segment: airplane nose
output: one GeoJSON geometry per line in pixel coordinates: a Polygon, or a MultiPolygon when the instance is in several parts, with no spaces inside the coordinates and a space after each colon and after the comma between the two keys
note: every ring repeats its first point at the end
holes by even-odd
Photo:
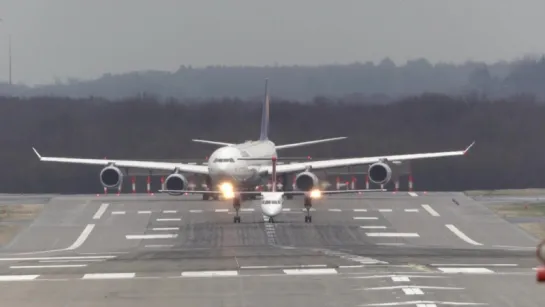
{"type": "Polygon", "coordinates": [[[279,214],[281,210],[281,206],[276,204],[264,204],[260,207],[262,207],[262,211],[264,215],[265,215],[268,217],[273,217],[279,214]]]}

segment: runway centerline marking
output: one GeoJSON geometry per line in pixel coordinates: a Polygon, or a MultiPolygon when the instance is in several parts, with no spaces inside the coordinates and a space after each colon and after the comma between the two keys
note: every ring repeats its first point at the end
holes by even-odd
{"type": "Polygon", "coordinates": [[[377,217],[353,217],[354,220],[376,220],[379,218],[377,217]]]}
{"type": "Polygon", "coordinates": [[[33,280],[40,276],[41,275],[7,275],[1,276],[0,274],[0,281],[24,281],[33,280]]]}
{"type": "Polygon", "coordinates": [[[391,278],[393,282],[409,282],[410,280],[408,276],[392,276],[391,278]]]}
{"type": "Polygon", "coordinates": [[[146,248],[165,248],[172,247],[175,245],[162,245],[156,244],[154,245],[145,245],[146,248]]]}
{"type": "Polygon", "coordinates": [[[102,203],[101,205],[93,217],[94,220],[100,219],[102,216],[106,211],[109,205],[108,203],[102,203]]]}
{"type": "Polygon", "coordinates": [[[175,238],[179,235],[175,234],[154,234],[152,235],[126,235],[126,239],[164,239],[175,238]]]}
{"type": "Polygon", "coordinates": [[[93,273],[89,274],[85,274],[82,278],[83,279],[121,279],[134,278],[136,274],[137,273],[93,273]]]}
{"type": "Polygon", "coordinates": [[[379,212],[391,212],[394,210],[390,209],[378,209],[379,212]]]}
{"type": "Polygon", "coordinates": [[[329,212],[341,212],[341,209],[328,209],[329,212]]]}
{"type": "Polygon", "coordinates": [[[441,216],[432,208],[431,207],[430,205],[426,204],[422,204],[421,206],[431,215],[437,217],[441,216]]]}
{"type": "Polygon", "coordinates": [[[18,266],[10,266],[10,269],[27,269],[46,268],[68,268],[81,267],[85,267],[88,265],[86,264],[68,264],[64,265],[38,265],[18,266]]]}
{"type": "Polygon", "coordinates": [[[354,212],[367,212],[367,209],[353,209],[354,212]]]}
{"type": "Polygon", "coordinates": [[[366,233],[367,236],[372,237],[419,237],[419,234],[417,233],[384,233],[376,232],[372,232],[370,233],[366,233]]]}
{"type": "Polygon", "coordinates": [[[112,213],[110,214],[115,215],[123,215],[127,212],[123,211],[112,211],[112,213]]]}
{"type": "Polygon", "coordinates": [[[360,226],[360,228],[365,229],[385,229],[388,227],[384,226],[360,226]]]}
{"type": "Polygon", "coordinates": [[[187,271],[181,273],[181,276],[186,277],[205,277],[234,276],[238,276],[238,271],[187,271]]]}
{"type": "Polygon", "coordinates": [[[152,230],[157,231],[166,231],[175,230],[179,230],[179,227],[162,227],[158,228],[152,228],[152,230]]]}
{"type": "Polygon", "coordinates": [[[47,260],[63,260],[84,259],[112,259],[116,257],[117,256],[112,256],[106,255],[108,256],[70,256],[48,257],[38,257],[16,258],[0,258],[0,261],[28,261],[47,260]]]}
{"type": "Polygon", "coordinates": [[[466,235],[453,225],[452,224],[448,224],[445,226],[461,239],[466,242],[473,245],[481,246],[482,244],[473,240],[466,235]]]}
{"type": "Polygon", "coordinates": [[[215,209],[215,212],[228,212],[228,209],[215,209]]]}
{"type": "Polygon", "coordinates": [[[138,214],[150,214],[153,212],[149,211],[138,211],[138,214]]]}
{"type": "Polygon", "coordinates": [[[417,209],[404,209],[405,212],[419,212],[419,210],[417,209]]]}
{"type": "Polygon", "coordinates": [[[163,221],[181,221],[181,218],[159,218],[156,220],[160,222],[163,221]]]}
{"type": "Polygon", "coordinates": [[[168,214],[177,213],[177,211],[175,210],[164,210],[163,212],[164,214],[168,214]]]}
{"type": "Polygon", "coordinates": [[[474,268],[476,267],[468,268],[460,267],[456,268],[450,267],[446,267],[448,268],[437,268],[441,271],[445,273],[474,273],[478,274],[483,273],[493,273],[495,272],[491,270],[486,268],[474,268]]]}
{"type": "Polygon", "coordinates": [[[283,272],[288,275],[314,275],[331,274],[335,274],[339,273],[335,269],[331,268],[327,268],[323,269],[284,269],[283,272]]]}

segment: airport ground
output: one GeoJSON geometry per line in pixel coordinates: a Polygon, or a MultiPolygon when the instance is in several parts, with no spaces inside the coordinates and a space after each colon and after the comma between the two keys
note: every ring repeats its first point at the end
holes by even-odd
{"type": "Polygon", "coordinates": [[[539,264],[534,254],[540,237],[494,210],[498,203],[489,196],[444,192],[383,192],[339,197],[331,196],[314,203],[313,224],[305,223],[301,199],[288,200],[275,225],[265,222],[256,200],[243,203],[242,223],[233,224],[233,209],[227,201],[203,201],[195,196],[141,195],[30,195],[0,195],[0,290],[3,306],[235,306],[416,306],[420,307],[480,305],[497,306],[543,306],[543,286],[535,282],[535,269],[539,264]]]}

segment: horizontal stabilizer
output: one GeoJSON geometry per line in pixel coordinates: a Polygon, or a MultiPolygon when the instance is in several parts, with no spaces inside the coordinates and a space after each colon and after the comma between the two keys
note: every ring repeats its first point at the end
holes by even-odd
{"type": "Polygon", "coordinates": [[[205,140],[196,139],[191,140],[194,142],[201,143],[216,145],[223,146],[230,146],[234,144],[232,143],[221,142],[205,140]]]}
{"type": "Polygon", "coordinates": [[[275,146],[276,150],[284,149],[289,148],[301,147],[316,144],[334,141],[346,139],[348,137],[337,137],[333,138],[324,139],[309,141],[297,143],[293,143],[289,144],[275,146]]]}

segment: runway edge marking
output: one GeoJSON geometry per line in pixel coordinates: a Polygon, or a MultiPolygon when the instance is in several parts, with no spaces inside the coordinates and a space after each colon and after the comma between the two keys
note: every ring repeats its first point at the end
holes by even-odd
{"type": "Polygon", "coordinates": [[[481,246],[484,245],[480,243],[473,240],[466,235],[455,226],[451,224],[446,224],[448,225],[445,225],[448,229],[465,242],[474,245],[481,246]]]}

